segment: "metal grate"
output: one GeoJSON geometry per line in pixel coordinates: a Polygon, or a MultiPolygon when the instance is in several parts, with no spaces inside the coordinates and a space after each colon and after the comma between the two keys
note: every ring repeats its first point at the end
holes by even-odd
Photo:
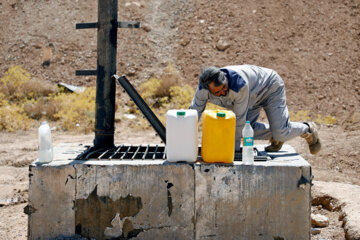
{"type": "MultiPolygon", "coordinates": [[[[163,145],[133,145],[123,144],[110,149],[98,149],[100,150],[90,152],[86,155],[79,158],[82,160],[94,159],[101,160],[166,160],[166,147],[163,145]]],[[[255,148],[254,151],[254,161],[266,161],[270,159],[270,157],[264,153],[260,152],[255,148]]],[[[235,152],[235,161],[242,161],[241,151],[239,152],[235,152]]],[[[198,159],[201,159],[201,147],[199,147],[199,152],[198,159]]]]}
{"type": "Polygon", "coordinates": [[[100,149],[96,151],[90,153],[82,157],[83,160],[93,159],[102,160],[160,160],[165,160],[166,158],[165,149],[165,145],[126,145],[122,144],[122,145],[109,149],[100,149]]]}

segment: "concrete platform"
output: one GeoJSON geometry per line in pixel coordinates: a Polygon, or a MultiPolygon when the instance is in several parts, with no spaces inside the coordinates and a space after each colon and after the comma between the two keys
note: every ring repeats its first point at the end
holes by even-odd
{"type": "MultiPolygon", "coordinates": [[[[32,163],[29,170],[29,239],[74,238],[117,239],[285,239],[310,239],[310,210],[311,193],[310,189],[311,169],[310,165],[288,145],[283,147],[284,151],[270,155],[272,160],[264,162],[257,162],[253,165],[243,165],[240,161],[233,164],[209,164],[198,162],[194,164],[178,163],[169,163],[163,160],[103,161],[94,160],[84,161],[74,161],[75,156],[84,150],[82,146],[76,146],[69,144],[61,144],[55,148],[55,160],[48,164],[32,163]]],[[[264,146],[257,145],[258,150],[263,150],[264,146]]]]}

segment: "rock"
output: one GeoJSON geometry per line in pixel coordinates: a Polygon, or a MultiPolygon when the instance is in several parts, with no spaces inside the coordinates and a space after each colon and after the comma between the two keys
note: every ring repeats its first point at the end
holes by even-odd
{"type": "Polygon", "coordinates": [[[326,216],[319,214],[311,214],[311,224],[316,227],[327,227],[329,224],[329,220],[326,216]]]}
{"type": "Polygon", "coordinates": [[[180,45],[184,47],[188,45],[190,43],[190,39],[183,39],[180,43],[180,45]]]}
{"type": "Polygon", "coordinates": [[[125,2],[125,7],[129,7],[133,5],[133,6],[140,7],[141,7],[141,4],[138,2],[127,2],[126,4],[125,2]]]}
{"type": "Polygon", "coordinates": [[[216,47],[219,51],[224,51],[231,46],[230,45],[230,44],[224,40],[221,39],[217,42],[216,47]]]}
{"type": "Polygon", "coordinates": [[[311,228],[311,233],[312,235],[316,235],[322,232],[321,231],[321,230],[317,228],[311,228]]]}
{"type": "Polygon", "coordinates": [[[142,25],[141,28],[146,32],[150,32],[151,30],[150,26],[146,25],[142,25]]]}

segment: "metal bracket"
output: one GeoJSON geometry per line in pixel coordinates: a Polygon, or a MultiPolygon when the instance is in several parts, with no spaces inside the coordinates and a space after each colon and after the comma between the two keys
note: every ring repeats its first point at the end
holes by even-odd
{"type": "Polygon", "coordinates": [[[83,29],[94,28],[98,28],[98,23],[96,22],[92,23],[77,23],[76,25],[76,29],[83,29]]]}
{"type": "MultiPolygon", "coordinates": [[[[140,28],[141,25],[140,22],[132,21],[126,21],[122,22],[117,22],[117,27],[120,28],[140,28]]],[[[94,22],[92,23],[77,23],[76,25],[76,29],[83,29],[96,28],[100,27],[98,26],[98,22],[94,22]]]]}
{"type": "Polygon", "coordinates": [[[116,27],[121,28],[140,28],[141,25],[140,22],[130,21],[126,21],[124,22],[118,22],[118,26],[116,27]]]}
{"type": "Polygon", "coordinates": [[[77,75],[75,76],[91,76],[95,75],[96,77],[97,73],[97,70],[76,70],[75,74],[77,75]]]}
{"type": "MultiPolygon", "coordinates": [[[[122,22],[117,22],[117,28],[140,28],[140,22],[132,21],[126,21],[122,22]]],[[[76,29],[84,29],[97,28],[99,27],[98,22],[94,22],[90,23],[77,23],[76,25],[76,29]]],[[[96,76],[97,74],[97,70],[76,70],[75,75],[78,76],[96,76]]]]}

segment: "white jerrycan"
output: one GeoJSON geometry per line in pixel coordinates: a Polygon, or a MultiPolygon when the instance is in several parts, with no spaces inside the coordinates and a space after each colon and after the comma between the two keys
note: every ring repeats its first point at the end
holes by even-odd
{"type": "Polygon", "coordinates": [[[198,114],[196,110],[190,109],[182,109],[178,110],[174,109],[172,110],[168,110],[166,116],[166,154],[168,162],[176,162],[180,161],[191,162],[195,162],[197,158],[198,152],[198,114]]]}

